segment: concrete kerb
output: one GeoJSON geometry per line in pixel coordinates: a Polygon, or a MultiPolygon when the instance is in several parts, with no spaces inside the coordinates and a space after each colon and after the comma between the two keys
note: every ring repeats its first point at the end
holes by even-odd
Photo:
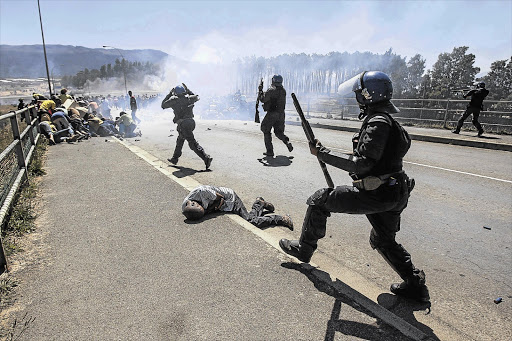
{"type": "MultiPolygon", "coordinates": [[[[381,320],[385,323],[395,328],[412,340],[417,341],[425,341],[432,340],[432,338],[372,300],[351,287],[336,276],[334,281],[331,280],[331,274],[337,273],[328,265],[334,263],[328,257],[320,252],[316,253],[313,260],[317,259],[322,264],[326,264],[321,267],[313,262],[307,263],[301,263],[294,258],[289,256],[280,249],[278,241],[282,238],[292,238],[291,234],[283,234],[283,232],[276,229],[263,230],[259,229],[242,218],[236,215],[225,215],[230,219],[236,223],[260,238],[284,255],[290,258],[293,263],[297,264],[314,277],[335,292],[340,294],[355,302],[381,320]]],[[[187,176],[182,178],[177,177],[167,170],[167,164],[141,148],[123,140],[112,138],[116,141],[150,164],[159,171],[175,182],[188,190],[191,190],[201,185],[199,182],[187,176]]],[[[365,280],[361,277],[352,282],[356,283],[365,280]]]]}
{"type": "MultiPolygon", "coordinates": [[[[508,151],[512,151],[512,144],[502,143],[496,143],[481,141],[467,140],[463,139],[451,138],[441,136],[420,134],[409,133],[411,139],[421,141],[427,142],[440,143],[464,146],[488,149],[508,151]]],[[[351,132],[359,132],[359,128],[347,126],[336,125],[332,125],[317,123],[310,123],[311,127],[318,128],[335,130],[351,132]]],[[[286,121],[286,124],[293,125],[301,125],[301,122],[291,121],[286,121]]]]}

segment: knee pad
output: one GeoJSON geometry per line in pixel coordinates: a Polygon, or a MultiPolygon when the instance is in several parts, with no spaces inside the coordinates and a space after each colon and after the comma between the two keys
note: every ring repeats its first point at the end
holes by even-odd
{"type": "Polygon", "coordinates": [[[327,199],[329,195],[333,189],[331,188],[323,188],[318,190],[312,195],[307,199],[306,203],[311,206],[323,206],[327,200],[327,199]]]}

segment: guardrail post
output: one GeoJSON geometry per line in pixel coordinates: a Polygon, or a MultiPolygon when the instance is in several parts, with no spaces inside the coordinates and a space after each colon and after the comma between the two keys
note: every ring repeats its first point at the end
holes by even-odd
{"type": "MultiPolygon", "coordinates": [[[[27,169],[25,158],[23,150],[22,141],[20,137],[19,127],[17,119],[17,115],[14,115],[10,118],[11,122],[11,126],[14,140],[17,140],[17,144],[15,148],[17,156],[18,165],[19,169],[23,168],[27,169]]],[[[23,179],[28,181],[28,172],[25,172],[25,179],[23,179]]]]}
{"type": "MultiPolygon", "coordinates": [[[[32,120],[37,118],[37,110],[35,106],[29,109],[30,111],[31,118],[32,120]]],[[[36,121],[36,128],[39,135],[41,132],[40,126],[38,125],[39,121],[36,121]]]]}
{"type": "Polygon", "coordinates": [[[450,99],[448,98],[447,100],[445,112],[443,127],[446,128],[447,128],[447,120],[449,109],[450,99]]]}
{"type": "Polygon", "coordinates": [[[28,109],[24,112],[25,122],[28,124],[26,125],[31,127],[28,133],[29,133],[29,137],[32,145],[35,145],[35,139],[33,131],[32,120],[31,110],[29,109],[28,109]]]}

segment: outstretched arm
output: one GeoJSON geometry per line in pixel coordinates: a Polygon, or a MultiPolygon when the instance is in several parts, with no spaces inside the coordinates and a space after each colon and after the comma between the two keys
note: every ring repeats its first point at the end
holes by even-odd
{"type": "Polygon", "coordinates": [[[386,123],[380,122],[369,122],[362,137],[363,140],[359,143],[358,147],[353,154],[341,153],[336,153],[322,146],[319,142],[314,146],[310,145],[311,153],[318,156],[319,159],[327,164],[346,171],[350,173],[364,174],[370,171],[382,156],[392,127],[386,123]]]}

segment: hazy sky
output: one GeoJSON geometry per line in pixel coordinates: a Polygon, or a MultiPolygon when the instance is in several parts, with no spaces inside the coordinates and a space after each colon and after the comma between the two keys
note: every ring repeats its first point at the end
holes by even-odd
{"type": "MultiPolygon", "coordinates": [[[[479,0],[463,1],[334,1],[190,1],[71,0],[40,0],[41,11],[46,44],[72,45],[98,48],[104,45],[111,45],[121,49],[157,49],[182,58],[205,62],[229,61],[241,56],[274,56],[285,53],[314,53],[325,54],[331,51],[369,51],[382,54],[391,47],[397,54],[409,58],[418,53],[427,59],[427,68],[431,68],[440,53],[452,51],[454,47],[469,46],[469,52],[476,55],[476,65],[486,72],[493,61],[510,58],[512,54],[512,0],[488,1],[479,0]]],[[[0,44],[25,45],[42,43],[38,12],[37,0],[0,0],[0,44]]]]}

